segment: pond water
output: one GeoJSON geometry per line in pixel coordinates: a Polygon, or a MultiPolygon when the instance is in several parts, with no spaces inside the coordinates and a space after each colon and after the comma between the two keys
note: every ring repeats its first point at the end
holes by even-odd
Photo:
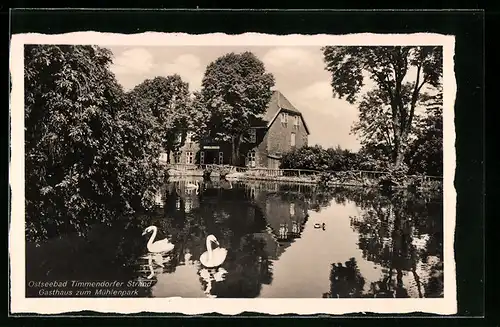
{"type": "Polygon", "coordinates": [[[443,297],[443,260],[442,249],[443,221],[442,198],[409,193],[385,195],[374,189],[349,188],[320,191],[314,186],[268,182],[231,182],[224,180],[199,181],[198,192],[185,186],[194,179],[172,180],[165,186],[156,213],[125,219],[118,219],[111,224],[94,225],[85,235],[63,234],[39,244],[26,241],[26,296],[79,297],[179,297],[262,298],[443,297]],[[217,268],[204,268],[199,261],[200,255],[207,250],[206,239],[211,234],[216,237],[220,246],[228,251],[225,261],[217,268]],[[175,246],[169,253],[149,254],[146,245],[151,234],[141,235],[150,224],[158,228],[156,239],[168,238],[175,246]]]}

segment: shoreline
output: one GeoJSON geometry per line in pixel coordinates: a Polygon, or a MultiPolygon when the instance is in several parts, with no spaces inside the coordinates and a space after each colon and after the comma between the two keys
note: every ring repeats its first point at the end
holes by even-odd
{"type": "MultiPolygon", "coordinates": [[[[261,181],[276,182],[293,183],[309,185],[319,185],[320,181],[319,179],[307,177],[268,176],[246,175],[242,175],[235,178],[230,178],[226,180],[231,181],[261,181]]],[[[347,181],[343,182],[337,181],[328,181],[326,186],[331,187],[357,187],[380,188],[380,186],[377,182],[371,183],[361,183],[354,181],[347,181]]],[[[167,173],[169,177],[179,178],[188,177],[204,177],[204,171],[200,170],[189,170],[187,171],[178,171],[167,173]]],[[[391,188],[398,189],[404,189],[410,187],[407,185],[395,185],[391,188]]],[[[220,174],[216,173],[212,173],[211,178],[220,178],[220,174]]],[[[423,187],[419,185],[418,189],[432,189],[434,186],[423,187]]]]}

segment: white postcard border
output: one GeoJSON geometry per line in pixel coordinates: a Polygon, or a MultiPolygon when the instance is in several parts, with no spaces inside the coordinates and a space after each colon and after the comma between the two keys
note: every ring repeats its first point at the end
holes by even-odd
{"type": "Polygon", "coordinates": [[[455,36],[426,33],[404,34],[376,34],[368,33],[341,35],[273,35],[253,33],[230,35],[220,33],[193,35],[182,33],[163,33],[151,32],[131,35],[94,32],[90,31],[55,35],[48,35],[33,33],[13,35],[11,39],[10,66],[12,87],[11,96],[11,157],[9,176],[12,195],[9,240],[11,312],[48,314],[71,313],[86,310],[104,313],[119,313],[128,314],[144,312],[160,313],[200,314],[213,312],[231,315],[247,312],[254,312],[270,314],[339,314],[364,312],[385,313],[402,313],[421,312],[447,315],[457,313],[456,281],[454,242],[456,211],[456,192],[454,187],[455,165],[455,142],[454,107],[456,92],[456,83],[454,71],[455,36]],[[443,143],[444,177],[443,181],[444,221],[444,298],[436,299],[260,299],[203,299],[167,298],[25,298],[25,291],[24,168],[24,56],[23,48],[25,44],[91,44],[107,46],[115,45],[152,46],[215,46],[259,45],[263,46],[354,45],[443,45],[443,99],[444,103],[443,118],[444,132],[443,143]]]}

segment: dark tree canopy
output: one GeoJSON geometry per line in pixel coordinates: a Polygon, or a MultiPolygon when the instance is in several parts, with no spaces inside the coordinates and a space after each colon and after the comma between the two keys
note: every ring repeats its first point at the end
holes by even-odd
{"type": "Polygon", "coordinates": [[[420,173],[438,176],[442,176],[443,172],[443,118],[442,95],[442,90],[437,95],[424,98],[423,102],[425,106],[425,115],[419,118],[416,124],[415,131],[415,137],[409,145],[409,150],[407,154],[407,161],[412,173],[420,173]]]}
{"type": "Polygon", "coordinates": [[[274,78],[270,73],[266,73],[264,65],[252,52],[245,52],[240,54],[230,53],[220,57],[207,66],[202,83],[202,89],[198,99],[210,114],[210,118],[207,124],[210,128],[209,135],[217,140],[232,142],[233,152],[232,156],[233,162],[237,162],[239,158],[239,148],[244,136],[248,134],[251,120],[264,113],[272,95],[271,89],[274,85],[274,78]]]}
{"type": "Polygon", "coordinates": [[[109,69],[112,59],[111,51],[96,46],[50,45],[26,45],[25,50],[25,109],[26,217],[28,237],[39,240],[57,232],[61,228],[68,228],[82,232],[90,223],[120,217],[149,206],[158,185],[159,171],[155,167],[158,152],[152,139],[145,136],[151,123],[140,114],[125,106],[124,93],[109,69]]]}
{"type": "Polygon", "coordinates": [[[166,152],[174,151],[183,144],[185,137],[185,131],[189,127],[190,117],[190,96],[188,84],[182,80],[179,74],[165,77],[156,77],[152,79],[148,79],[138,85],[128,93],[128,99],[129,106],[136,106],[139,111],[149,114],[152,120],[153,128],[150,132],[159,138],[158,141],[166,152]],[[177,142],[177,135],[182,132],[184,135],[181,142],[177,142]]]}
{"type": "Polygon", "coordinates": [[[303,169],[325,171],[323,170],[334,171],[343,171],[352,170],[367,169],[364,158],[356,153],[347,149],[343,149],[338,146],[335,148],[331,148],[325,149],[318,145],[313,146],[307,146],[299,148],[295,148],[283,155],[281,162],[281,168],[288,169],[303,169]]]}
{"type": "Polygon", "coordinates": [[[375,83],[376,87],[364,97],[359,104],[361,115],[360,123],[355,126],[354,130],[360,133],[362,140],[370,140],[374,138],[383,139],[390,151],[389,159],[397,168],[403,161],[414,125],[415,110],[423,92],[424,86],[436,89],[441,85],[441,79],[443,71],[442,58],[442,47],[435,46],[327,46],[322,49],[327,70],[332,74],[331,84],[333,92],[333,96],[344,99],[353,104],[357,102],[362,88],[365,84],[365,75],[375,83]],[[412,80],[408,80],[412,69],[416,71],[416,77],[412,80]]]}

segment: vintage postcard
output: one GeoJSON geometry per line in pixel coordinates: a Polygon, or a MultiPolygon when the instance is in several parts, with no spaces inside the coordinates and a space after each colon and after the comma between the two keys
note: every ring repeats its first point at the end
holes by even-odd
{"type": "Polygon", "coordinates": [[[239,35],[211,34],[199,35],[152,33],[131,35],[85,32],[56,35],[27,34],[11,36],[11,140],[10,183],[12,196],[9,237],[12,313],[67,314],[86,310],[104,313],[162,313],[201,314],[213,312],[230,315],[248,312],[269,314],[424,313],[455,314],[457,309],[454,245],[456,194],[453,183],[455,172],[455,143],[454,110],[456,87],[454,72],[454,36],[434,34],[270,35],[248,33],[239,35]]]}

